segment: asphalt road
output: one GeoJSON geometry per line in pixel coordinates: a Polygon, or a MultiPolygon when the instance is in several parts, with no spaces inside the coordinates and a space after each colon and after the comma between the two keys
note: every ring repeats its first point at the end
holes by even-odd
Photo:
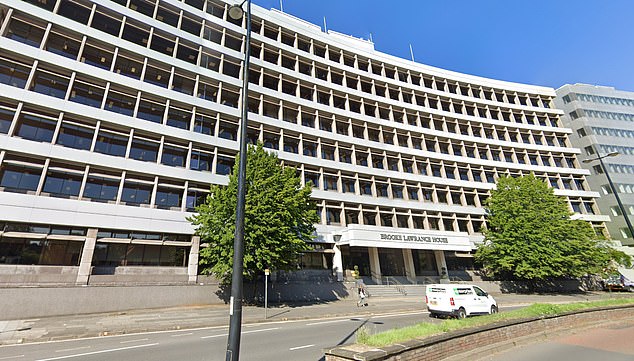
{"type": "MultiPolygon", "coordinates": [[[[19,345],[0,347],[0,361],[42,361],[65,360],[100,361],[109,360],[143,361],[147,360],[160,361],[186,360],[191,361],[224,361],[225,356],[228,328],[223,326],[199,329],[146,333],[19,345]]],[[[322,359],[323,355],[322,349],[355,341],[355,332],[362,327],[366,327],[372,333],[422,322],[441,322],[429,317],[427,312],[420,311],[401,314],[334,318],[324,319],[273,322],[245,325],[242,329],[240,361],[277,361],[281,360],[298,361],[316,361],[322,359]]]]}

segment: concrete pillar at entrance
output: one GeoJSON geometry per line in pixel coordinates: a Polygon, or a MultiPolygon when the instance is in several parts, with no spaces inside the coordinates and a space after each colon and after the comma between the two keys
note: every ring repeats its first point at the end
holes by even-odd
{"type": "Polygon", "coordinates": [[[379,248],[373,247],[368,247],[370,266],[371,276],[374,281],[378,284],[382,284],[382,279],[378,249],[379,248]]]}
{"type": "Polygon", "coordinates": [[[342,258],[342,254],[340,249],[339,246],[335,245],[334,244],[333,249],[334,250],[332,272],[336,275],[337,279],[337,281],[341,282],[344,278],[344,274],[342,258]]]}
{"type": "Polygon", "coordinates": [[[199,252],[200,236],[192,236],[191,243],[188,266],[188,283],[197,283],[197,276],[199,257],[199,252]]]}
{"type": "Polygon", "coordinates": [[[444,254],[444,251],[440,250],[435,250],[437,251],[434,251],[435,258],[438,269],[438,273],[440,276],[440,282],[443,283],[449,283],[449,279],[448,275],[446,262],[444,254]]]}
{"type": "Polygon", "coordinates": [[[76,284],[79,285],[87,285],[89,280],[90,275],[92,266],[92,261],[95,247],[96,243],[96,238],[98,230],[93,228],[88,228],[87,234],[82,251],[78,274],[77,273],[76,284]]]}
{"type": "Polygon", "coordinates": [[[402,249],[403,256],[406,276],[409,281],[413,283],[416,283],[416,274],[413,260],[413,256],[411,250],[409,249],[402,249]]]}

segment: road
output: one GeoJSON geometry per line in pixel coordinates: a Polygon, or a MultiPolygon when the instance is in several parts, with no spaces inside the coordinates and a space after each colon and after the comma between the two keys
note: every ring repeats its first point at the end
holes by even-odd
{"type": "MultiPolygon", "coordinates": [[[[188,330],[157,332],[40,343],[6,346],[0,347],[0,361],[42,361],[65,360],[97,361],[110,360],[143,361],[147,360],[160,361],[189,360],[187,361],[224,361],[228,330],[226,326],[188,330]]],[[[244,325],[242,329],[240,361],[276,361],[281,360],[306,361],[316,361],[322,359],[323,355],[322,349],[355,341],[355,332],[362,327],[366,327],[372,333],[422,322],[441,322],[438,320],[429,318],[427,312],[415,312],[372,316],[346,317],[309,320],[272,322],[244,325]]]]}
{"type": "Polygon", "coordinates": [[[544,360],[558,360],[565,361],[569,360],[580,361],[634,361],[634,348],[632,344],[634,337],[634,319],[624,320],[615,320],[611,323],[594,328],[584,329],[571,334],[552,337],[546,340],[537,340],[524,346],[514,347],[505,351],[479,359],[481,361],[521,361],[544,360]]]}

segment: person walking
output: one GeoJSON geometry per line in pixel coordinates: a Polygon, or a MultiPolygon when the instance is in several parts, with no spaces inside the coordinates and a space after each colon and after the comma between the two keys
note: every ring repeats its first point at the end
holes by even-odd
{"type": "Polygon", "coordinates": [[[365,289],[365,285],[364,284],[360,284],[358,288],[358,299],[357,306],[360,307],[364,306],[368,306],[368,304],[366,301],[367,293],[365,289]]]}

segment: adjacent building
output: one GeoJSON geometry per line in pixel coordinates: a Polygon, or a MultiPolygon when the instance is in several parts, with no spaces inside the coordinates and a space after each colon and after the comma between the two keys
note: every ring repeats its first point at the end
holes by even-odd
{"type": "Polygon", "coordinates": [[[599,160],[581,164],[592,173],[586,178],[592,190],[598,190],[601,196],[596,202],[602,214],[609,215],[611,219],[607,226],[612,239],[619,241],[625,246],[634,246],[634,241],[631,226],[634,222],[634,145],[634,92],[618,91],[611,87],[582,84],[565,85],[556,90],[557,96],[555,100],[556,106],[565,112],[561,119],[565,126],[574,130],[569,139],[573,146],[582,150],[581,160],[585,159],[590,160],[613,153],[619,153],[599,160]],[[610,185],[610,180],[614,186],[615,194],[610,185]],[[617,198],[621,201],[622,208],[618,205],[617,198]],[[626,216],[629,221],[630,227],[626,221],[626,216]]]}
{"type": "MultiPolygon", "coordinates": [[[[228,4],[219,0],[27,0],[4,0],[0,7],[0,283],[47,283],[196,282],[200,242],[187,218],[208,193],[210,184],[226,184],[238,148],[242,59],[245,49],[245,23],[227,17],[228,4]]],[[[387,275],[425,282],[472,267],[472,252],[481,241],[485,214],[482,204],[500,175],[536,174],[567,199],[570,209],[601,231],[608,217],[600,215],[594,201],[600,194],[591,191],[577,157],[580,151],[569,144],[570,129],[561,125],[561,111],[553,107],[554,89],[489,79],[435,68],[378,52],[370,41],[328,31],[287,14],[253,6],[248,139],[278,153],[284,164],[296,167],[303,181],[311,183],[321,218],[313,248],[298,260],[298,268],[331,270],[340,280],[352,269],[379,282],[387,275]]]]}

